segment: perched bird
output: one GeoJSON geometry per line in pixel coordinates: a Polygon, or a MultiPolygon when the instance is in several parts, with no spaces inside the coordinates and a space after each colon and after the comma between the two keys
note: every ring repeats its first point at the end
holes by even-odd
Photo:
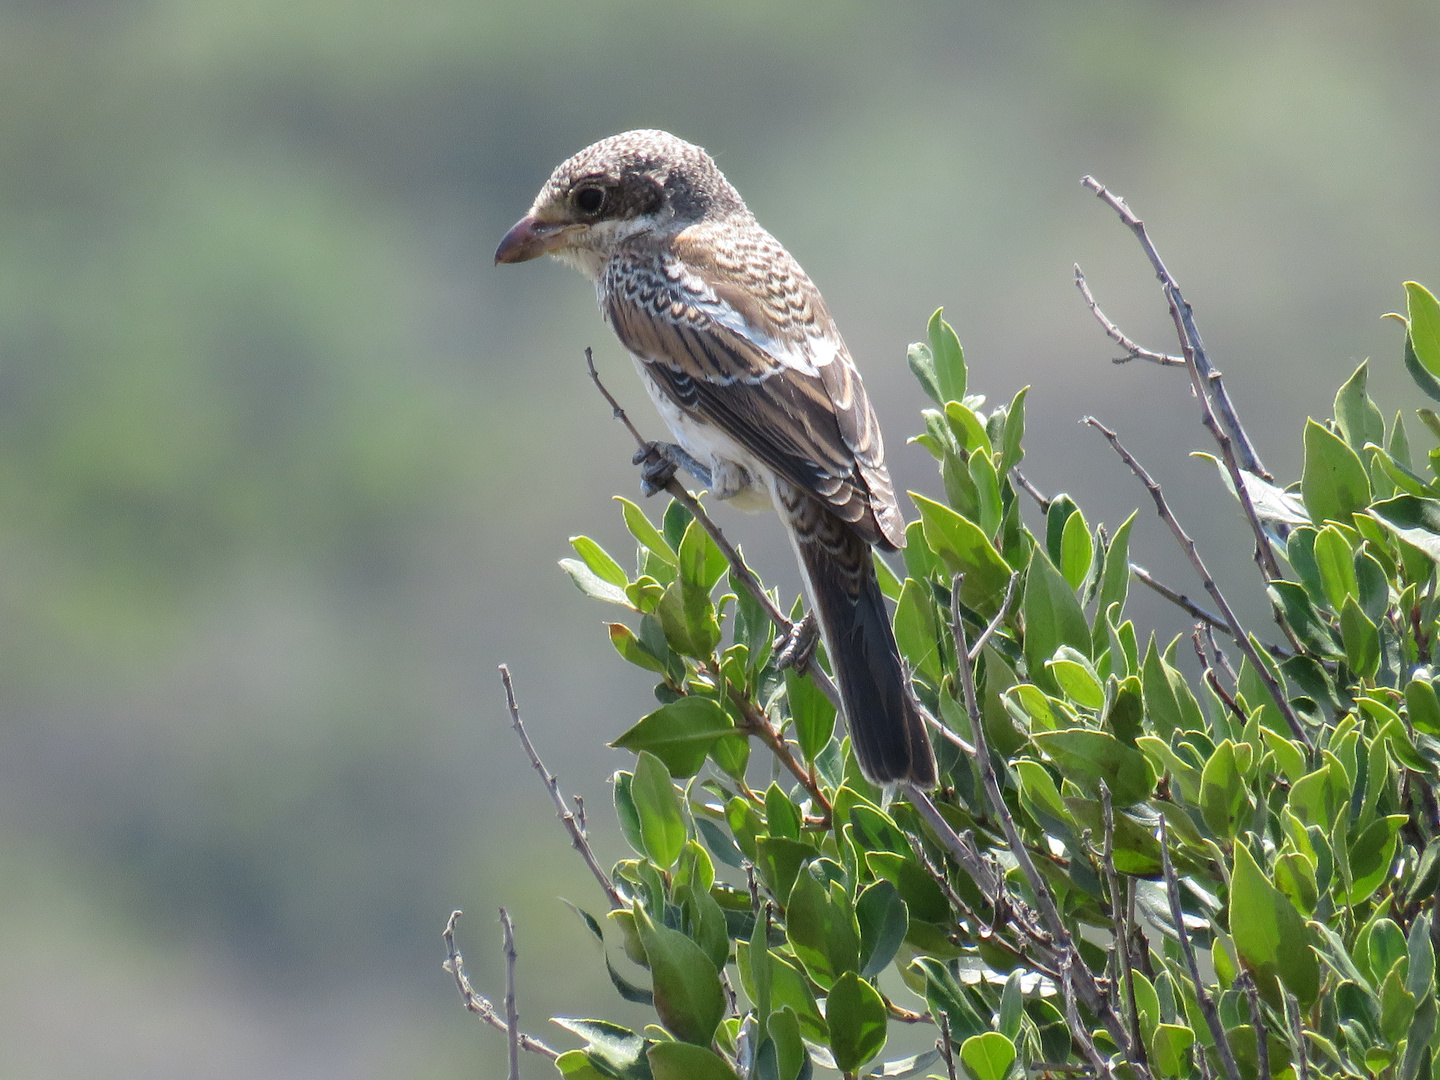
{"type": "Polygon", "coordinates": [[[548,253],[576,267],[594,282],[602,313],[636,363],[649,394],[679,444],[671,454],[719,497],[746,509],[775,506],[787,528],[835,675],[858,762],[868,778],[880,785],[908,781],[927,789],[936,785],[936,764],[923,719],[898,650],[872,560],[871,546],[890,552],[905,545],[904,524],[884,460],[881,433],[856,368],[820,293],[793,257],[758,222],[706,151],[661,130],[635,130],[598,141],[561,164],[542,187],[530,210],[505,236],[495,253],[496,264],[522,262],[548,253]]]}

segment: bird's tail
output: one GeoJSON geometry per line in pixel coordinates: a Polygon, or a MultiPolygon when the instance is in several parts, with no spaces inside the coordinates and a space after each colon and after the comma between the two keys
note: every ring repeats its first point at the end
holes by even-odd
{"type": "Polygon", "coordinates": [[[783,500],[788,529],[800,560],[809,595],[839,688],[856,758],[866,777],[881,786],[906,781],[928,790],[937,786],[937,768],[925,723],[902,662],[876,574],[869,545],[850,526],[807,495],[783,500]]]}

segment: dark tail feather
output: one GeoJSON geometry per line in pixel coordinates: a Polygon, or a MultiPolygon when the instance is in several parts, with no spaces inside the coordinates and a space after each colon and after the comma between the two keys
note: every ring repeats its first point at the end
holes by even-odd
{"type": "Polygon", "coordinates": [[[807,499],[810,505],[791,515],[791,531],[809,586],[810,596],[838,685],[857,760],[866,777],[881,786],[907,780],[926,790],[937,786],[936,763],[923,718],[903,666],[873,564],[869,545],[848,525],[807,499]]]}

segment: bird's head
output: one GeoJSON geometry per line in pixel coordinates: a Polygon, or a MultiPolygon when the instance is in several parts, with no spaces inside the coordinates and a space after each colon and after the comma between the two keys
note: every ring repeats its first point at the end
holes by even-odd
{"type": "Polygon", "coordinates": [[[596,279],[621,243],[646,233],[662,240],[696,223],[749,214],[737,193],[705,150],[661,130],[636,130],[609,137],[589,146],[558,166],[540,191],[529,212],[508,231],[495,252],[495,263],[523,262],[545,254],[555,255],[596,279]]]}

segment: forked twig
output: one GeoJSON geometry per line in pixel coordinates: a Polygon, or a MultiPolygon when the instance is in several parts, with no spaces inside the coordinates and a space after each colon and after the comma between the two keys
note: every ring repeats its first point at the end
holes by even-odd
{"type": "Polygon", "coordinates": [[[1089,308],[1108,336],[1127,351],[1125,356],[1114,358],[1112,363],[1121,364],[1140,359],[1162,366],[1186,366],[1184,358],[1153,351],[1140,346],[1122,332],[1116,324],[1105,315],[1094,298],[1078,263],[1074,267],[1076,284],[1089,308]]]}
{"type": "Polygon", "coordinates": [[[1129,451],[1119,441],[1115,432],[1107,428],[1091,415],[1081,421],[1100,432],[1149,492],[1159,515],[1165,522],[1184,551],[1207,593],[1220,610],[1232,636],[1263,682],[1294,735],[1313,756],[1314,746],[1295,713],[1281,686],[1261,659],[1216,582],[1206,568],[1193,541],[1170,509],[1160,486],[1129,451]]]}
{"type": "Polygon", "coordinates": [[[1129,568],[1131,575],[1161,596],[1182,609],[1192,617],[1218,629],[1227,634],[1233,632],[1223,619],[1200,606],[1184,594],[1159,581],[1149,571],[1135,563],[1130,563],[1129,568]]]}
{"type": "Polygon", "coordinates": [[[447,950],[447,958],[443,966],[454,978],[464,1007],[511,1040],[511,1045],[554,1061],[561,1055],[537,1038],[519,1031],[512,1023],[508,1023],[498,1015],[492,1003],[474,990],[464,969],[464,962],[455,940],[455,929],[462,912],[455,909],[448,919],[443,934],[447,950]]]}
{"type": "MultiPolygon", "coordinates": [[[[735,578],[760,606],[780,634],[788,636],[794,633],[796,625],[778,606],[765,590],[758,577],[698,502],[675,476],[671,476],[662,489],[685,507],[715,543],[726,559],[735,578]]],[[[613,416],[625,426],[642,450],[651,450],[652,443],[644,437],[628,416],[624,409],[601,381],[595,366],[591,349],[587,346],[585,354],[589,376],[597,389],[611,407],[613,416]]],[[[800,674],[809,673],[817,686],[837,709],[842,709],[838,689],[832,679],[818,664],[807,662],[802,667],[796,666],[800,674]]]]}
{"type": "Polygon", "coordinates": [[[1103,865],[1105,872],[1114,928],[1114,940],[1124,993],[1124,1004],[1129,1022],[1133,1051],[1137,1053],[1142,1064],[1149,1064],[1140,1030],[1139,1012],[1135,997],[1133,973],[1129,950],[1129,926],[1126,914],[1126,905],[1120,894],[1117,873],[1114,860],[1114,814],[1111,794],[1108,786],[1102,778],[1099,785],[1102,804],[1104,832],[1103,865]]]}
{"type": "Polygon", "coordinates": [[[545,767],[523,725],[508,665],[501,664],[500,668],[513,728],[520,740],[534,768],[540,776],[556,808],[558,816],[572,838],[572,844],[579,853],[606,895],[613,910],[627,906],[625,902],[597,858],[575,816],[568,808],[559,790],[558,778],[545,767]]]}

